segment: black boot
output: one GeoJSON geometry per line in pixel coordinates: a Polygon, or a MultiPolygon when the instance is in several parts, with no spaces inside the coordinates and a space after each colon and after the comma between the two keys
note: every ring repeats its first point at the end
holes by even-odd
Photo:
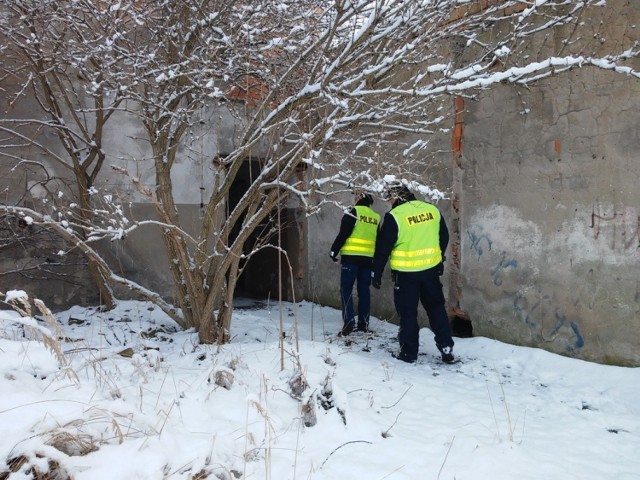
{"type": "Polygon", "coordinates": [[[401,352],[399,353],[394,353],[392,354],[393,358],[395,358],[401,361],[408,363],[415,363],[417,360],[417,358],[411,357],[401,352]]]}
{"type": "Polygon", "coordinates": [[[452,348],[450,347],[443,347],[441,351],[441,357],[443,362],[448,363],[452,363],[456,360],[452,352],[452,348]]]}
{"type": "Polygon", "coordinates": [[[338,336],[343,336],[341,337],[349,336],[355,329],[355,322],[352,321],[344,324],[342,329],[339,333],[338,336]]]}

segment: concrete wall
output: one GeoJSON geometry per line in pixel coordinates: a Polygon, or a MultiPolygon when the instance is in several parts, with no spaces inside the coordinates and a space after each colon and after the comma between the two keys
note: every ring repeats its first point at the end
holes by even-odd
{"type": "Polygon", "coordinates": [[[637,273],[640,256],[640,136],[640,83],[608,72],[586,69],[565,74],[563,82],[551,81],[532,89],[502,88],[484,96],[479,102],[466,102],[462,174],[462,293],[459,300],[461,308],[470,314],[476,333],[518,344],[538,346],[556,352],[602,362],[640,365],[640,280],[637,273]]]}
{"type": "MultiPolygon", "coordinates": [[[[526,88],[506,86],[482,94],[477,101],[464,101],[464,129],[460,163],[453,171],[458,183],[455,194],[460,197],[461,267],[457,303],[471,318],[475,333],[512,343],[539,347],[555,352],[594,361],[624,365],[640,365],[640,190],[640,80],[596,68],[581,68],[526,88]]],[[[634,2],[616,1],[609,18],[590,17],[584,25],[586,36],[622,46],[639,37],[635,27],[640,24],[640,10],[634,2]]],[[[584,53],[598,56],[598,48],[589,44],[584,53]]]]}
{"type": "MultiPolygon", "coordinates": [[[[54,310],[68,307],[74,304],[95,304],[100,300],[86,270],[86,260],[72,251],[62,258],[55,253],[69,248],[44,229],[36,226],[23,231],[13,226],[15,218],[0,226],[0,239],[9,238],[11,229],[25,234],[20,243],[1,242],[3,248],[0,260],[0,291],[22,289],[43,300],[54,310]],[[49,281],[56,275],[65,275],[56,281],[49,281]],[[25,274],[24,270],[30,266],[33,270],[25,274]],[[35,270],[34,265],[45,265],[35,270]]],[[[200,111],[199,119],[187,133],[185,143],[178,153],[172,173],[175,197],[183,228],[191,234],[198,232],[201,223],[200,204],[211,196],[215,167],[212,161],[216,154],[224,156],[236,148],[241,130],[238,123],[242,117],[225,106],[200,111]]],[[[137,191],[130,179],[112,169],[111,164],[126,169],[132,177],[138,177],[142,184],[153,189],[156,183],[154,164],[143,126],[134,116],[117,112],[105,128],[103,145],[108,157],[94,185],[100,193],[95,200],[99,202],[102,194],[116,194],[122,204],[131,207],[131,218],[137,220],[156,219],[154,209],[147,199],[137,191]]],[[[159,293],[170,301],[173,294],[173,285],[162,240],[157,226],[139,228],[122,241],[94,244],[118,273],[159,293]]],[[[13,168],[16,162],[6,158],[0,159],[0,191],[2,204],[41,208],[43,199],[59,191],[65,192],[64,199],[74,198],[72,174],[35,148],[23,148],[15,154],[33,163],[24,168],[13,168]],[[47,167],[37,166],[34,162],[40,162],[47,167]],[[42,187],[37,184],[46,180],[42,187]]],[[[28,118],[43,116],[32,96],[24,96],[3,115],[9,118],[28,118]]],[[[65,159],[65,154],[56,136],[49,131],[32,129],[29,135],[65,159]]],[[[20,89],[20,84],[5,82],[0,87],[0,103],[8,105],[12,90],[20,89]]],[[[263,147],[258,146],[254,154],[259,157],[263,147]]],[[[292,236],[291,244],[296,244],[297,230],[292,236]]],[[[125,298],[128,292],[118,292],[120,298],[125,298]]],[[[291,283],[287,275],[285,285],[291,283]]]]}

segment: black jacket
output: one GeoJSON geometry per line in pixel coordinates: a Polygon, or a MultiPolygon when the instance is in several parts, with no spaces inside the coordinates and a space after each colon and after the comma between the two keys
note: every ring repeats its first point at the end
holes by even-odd
{"type": "MultiPolygon", "coordinates": [[[[381,229],[377,237],[375,252],[373,260],[372,275],[376,278],[380,278],[398,237],[398,227],[395,219],[391,214],[391,212],[387,212],[384,217],[381,229]]],[[[449,241],[449,232],[443,216],[441,214],[439,234],[439,244],[442,252],[443,258],[449,241]]],[[[397,207],[409,201],[416,200],[416,196],[412,194],[405,199],[399,199],[392,209],[397,207]]]]}
{"type": "MultiPolygon", "coordinates": [[[[341,222],[340,229],[331,247],[331,252],[337,255],[351,234],[356,224],[357,218],[357,213],[355,208],[351,208],[349,212],[343,215],[341,222]]],[[[342,263],[352,264],[364,267],[371,268],[373,258],[360,255],[340,255],[342,263]]],[[[355,206],[365,206],[369,207],[370,203],[365,199],[360,199],[355,206]]]]}

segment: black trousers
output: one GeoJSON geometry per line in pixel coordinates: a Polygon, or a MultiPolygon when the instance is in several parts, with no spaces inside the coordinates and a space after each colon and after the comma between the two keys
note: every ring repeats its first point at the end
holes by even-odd
{"type": "Polygon", "coordinates": [[[370,312],[370,298],[371,268],[349,263],[343,262],[341,268],[341,278],[340,291],[342,307],[342,317],[345,325],[354,321],[353,287],[357,283],[358,305],[357,325],[360,327],[368,327],[370,312]]]}
{"type": "Polygon", "coordinates": [[[427,314],[431,330],[433,331],[437,348],[441,351],[446,347],[453,347],[454,343],[445,307],[445,300],[440,279],[435,268],[418,272],[394,272],[394,301],[396,310],[400,318],[400,327],[398,337],[400,345],[400,355],[403,360],[412,361],[417,359],[419,344],[418,305],[420,301],[427,314]]]}

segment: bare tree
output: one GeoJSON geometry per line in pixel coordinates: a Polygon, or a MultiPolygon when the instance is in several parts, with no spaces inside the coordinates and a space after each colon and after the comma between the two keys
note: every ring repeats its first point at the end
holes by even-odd
{"type": "MultiPolygon", "coordinates": [[[[76,231],[82,241],[88,240],[88,226],[94,222],[94,207],[91,200],[91,192],[107,156],[103,135],[107,123],[124,98],[112,75],[124,60],[111,46],[119,33],[118,25],[124,21],[119,11],[107,8],[109,3],[80,1],[76,2],[63,2],[44,0],[20,0],[4,4],[4,21],[0,22],[0,35],[3,58],[0,83],[5,86],[8,112],[0,121],[0,131],[4,134],[0,142],[0,156],[15,163],[14,169],[39,164],[43,167],[32,175],[27,188],[46,192],[41,195],[55,211],[60,191],[74,196],[64,204],[72,203],[75,216],[82,226],[76,231]],[[70,175],[73,180],[69,188],[63,182],[70,175]]],[[[114,299],[108,278],[109,272],[103,270],[90,258],[88,268],[103,301],[111,309],[114,299]]]]}
{"type": "MultiPolygon", "coordinates": [[[[177,294],[177,308],[162,301],[156,294],[112,273],[109,281],[123,284],[144,297],[154,300],[181,325],[197,328],[202,342],[226,342],[229,333],[232,295],[245,257],[256,252],[242,250],[252,232],[280,207],[286,198],[296,198],[310,214],[329,201],[335,192],[355,184],[376,191],[387,174],[403,177],[427,194],[439,193],[426,187],[425,163],[434,131],[451,126],[451,96],[472,96],[478,91],[503,82],[525,84],[574,68],[595,67],[616,70],[622,74],[639,76],[626,62],[638,56],[637,45],[620,46],[620,51],[597,57],[585,55],[587,44],[579,38],[581,17],[590,8],[603,8],[595,1],[524,2],[513,0],[490,0],[461,3],[447,0],[355,0],[317,1],[291,0],[239,2],[231,0],[199,0],[192,2],[139,2],[113,4],[108,10],[126,20],[114,25],[113,50],[128,60],[118,71],[118,90],[128,97],[127,111],[141,120],[147,135],[155,179],[149,186],[121,166],[117,167],[155,207],[160,221],[131,222],[118,215],[120,228],[105,229],[94,222],[88,239],[32,210],[12,209],[36,222],[55,225],[59,232],[108,271],[87,240],[119,235],[148,224],[159,225],[177,294]],[[171,175],[188,132],[204,107],[237,113],[239,133],[235,149],[222,156],[211,152],[216,171],[211,194],[203,203],[203,223],[196,237],[187,235],[179,217],[171,175]],[[225,214],[225,201],[241,167],[260,150],[260,170],[232,210],[225,214]],[[530,41],[545,32],[559,32],[564,41],[532,47],[530,41]],[[244,100],[243,109],[235,109],[237,99],[244,100]],[[306,170],[304,182],[295,175],[306,170]]],[[[115,203],[112,212],[122,212],[115,203]]]]}

